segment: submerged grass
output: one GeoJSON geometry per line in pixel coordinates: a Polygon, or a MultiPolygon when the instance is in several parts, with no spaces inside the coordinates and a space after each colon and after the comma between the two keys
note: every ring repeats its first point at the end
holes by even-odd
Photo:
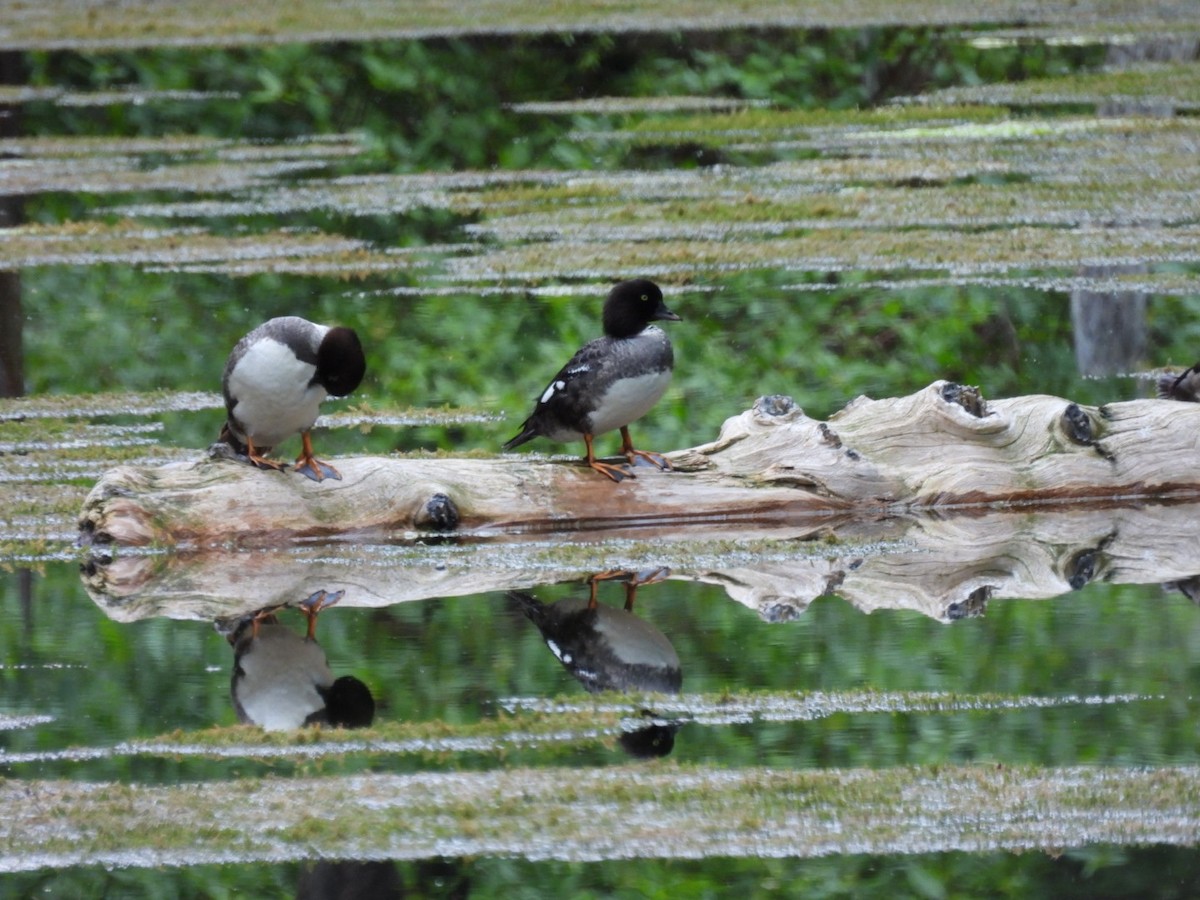
{"type": "Polygon", "coordinates": [[[668,281],[691,281],[734,270],[778,268],[807,271],[882,270],[927,274],[931,270],[981,278],[1013,270],[1196,261],[1194,225],[1200,215],[1200,169],[1193,165],[1197,122],[1177,118],[1015,117],[993,108],[964,109],[948,106],[841,113],[753,109],[734,115],[646,118],[606,139],[661,145],[701,140],[715,147],[776,148],[781,157],[770,165],[567,173],[432,173],[335,182],[312,178],[291,185],[265,184],[256,160],[166,170],[173,187],[203,190],[215,173],[229,169],[219,196],[196,203],[139,203],[122,209],[134,218],[108,223],[76,221],[9,229],[0,235],[0,267],[124,264],[158,272],[218,273],[240,277],[269,273],[350,277],[417,275],[423,283],[457,282],[466,290],[605,277],[636,271],[668,281]],[[418,208],[476,220],[461,226],[461,243],[402,249],[322,231],[320,226],[217,235],[211,220],[186,228],[145,227],[137,217],[312,213],[364,216],[395,214],[418,208]],[[798,159],[784,145],[820,150],[820,158],[798,159]],[[802,135],[795,128],[804,121],[815,127],[802,135]]]}
{"type": "Polygon", "coordinates": [[[963,103],[973,108],[980,104],[1006,105],[1089,104],[1118,104],[1132,100],[1157,102],[1165,105],[1166,109],[1185,110],[1200,110],[1200,68],[1191,63],[1164,63],[1109,70],[1099,72],[1074,74],[1069,78],[1046,78],[1007,83],[945,89],[909,99],[912,103],[927,104],[963,103]]]}
{"type": "Polygon", "coordinates": [[[362,242],[336,235],[286,230],[250,236],[221,236],[194,229],[155,229],[128,222],[109,224],[94,222],[77,222],[54,226],[29,226],[0,230],[0,267],[11,269],[51,265],[73,266],[120,262],[144,266],[180,265],[213,260],[255,261],[261,271],[270,271],[272,266],[292,259],[333,253],[351,257],[362,252],[362,242]]]}
{"type": "Polygon", "coordinates": [[[422,858],[431,856],[500,855],[535,859],[690,858],[706,856],[808,857],[836,853],[916,853],[946,850],[1052,850],[1092,843],[1192,844],[1200,837],[1200,768],[1066,768],[947,766],[809,771],[750,768],[735,770],[661,764],[563,770],[525,769],[479,773],[440,773],[239,780],[167,787],[49,781],[0,783],[0,868],[9,871],[90,863],[123,866],[187,865],[204,862],[329,858],[422,858]]]}
{"type": "Polygon", "coordinates": [[[173,0],[168,12],[148,0],[123,3],[98,15],[67,15],[76,9],[64,0],[15,5],[7,17],[0,48],[92,48],[179,45],[215,46],[308,40],[351,40],[452,35],[608,31],[620,32],[675,29],[708,30],[737,27],[843,28],[888,25],[972,26],[979,23],[1058,27],[1069,33],[1109,33],[1102,27],[1119,16],[1125,33],[1145,31],[1174,33],[1196,19],[1195,6],[1184,0],[1145,3],[1122,0],[1046,0],[1034,6],[1014,0],[819,0],[799,6],[786,0],[716,6],[706,0],[662,0],[650,12],[645,5],[622,0],[580,0],[535,6],[515,0],[495,0],[464,6],[431,0],[413,0],[399,16],[394,5],[384,0],[358,0],[340,10],[318,0],[299,0],[282,7],[266,0],[249,0],[227,8],[217,20],[204,0],[173,0]]]}
{"type": "Polygon", "coordinates": [[[1022,696],[986,693],[846,691],[727,691],[719,693],[674,695],[605,693],[587,696],[511,698],[499,700],[494,715],[474,722],[424,721],[420,722],[390,721],[360,730],[313,728],[289,732],[272,732],[245,725],[181,732],[104,747],[88,747],[0,754],[0,763],[7,765],[146,757],[229,759],[348,760],[412,755],[450,766],[455,756],[480,755],[501,759],[513,749],[579,747],[601,743],[612,745],[620,734],[638,729],[652,721],[719,727],[764,722],[807,722],[839,715],[899,714],[936,715],[964,712],[1003,712],[1078,707],[1120,706],[1168,702],[1166,697],[1135,695],[1089,696],[1022,696]]]}
{"type": "Polygon", "coordinates": [[[646,117],[630,125],[628,132],[632,138],[644,133],[658,140],[673,133],[685,133],[692,137],[709,133],[758,137],[768,139],[830,128],[870,128],[886,131],[893,128],[925,125],[942,127],[967,121],[979,123],[1001,121],[1007,116],[1006,112],[998,107],[983,105],[968,106],[964,104],[941,107],[891,106],[860,110],[808,109],[743,109],[732,112],[701,115],[646,117]]]}
{"type": "MultiPolygon", "coordinates": [[[[55,420],[92,419],[115,417],[152,417],[171,412],[192,412],[225,408],[223,396],[215,392],[162,390],[145,392],[103,392],[91,394],[26,396],[14,398],[0,398],[0,441],[24,440],[47,443],[57,440],[64,434],[77,434],[82,426],[76,423],[55,420]]],[[[373,398],[319,418],[317,427],[366,427],[388,425],[412,425],[445,424],[491,420],[495,416],[479,410],[444,405],[436,408],[396,404],[384,398],[373,398]]]]}
{"type": "Polygon", "coordinates": [[[1200,263],[1200,227],[1190,226],[1165,228],[1110,229],[1099,226],[1064,229],[1025,227],[971,231],[918,228],[907,230],[869,230],[853,228],[832,228],[810,231],[803,236],[753,241],[679,238],[599,241],[578,238],[496,249],[475,257],[452,260],[447,268],[458,279],[547,280],[588,274],[597,278],[612,278],[623,272],[636,271],[668,281],[713,276],[724,272],[773,269],[798,272],[845,272],[857,270],[943,272],[961,276],[1002,274],[1084,266],[1111,266],[1169,262],[1200,263]]]}
{"type": "Polygon", "coordinates": [[[86,864],[178,866],[208,861],[338,858],[411,858],[460,853],[580,860],[629,857],[764,856],[806,857],[834,853],[914,853],[953,849],[976,851],[1064,848],[1098,842],[1194,844],[1200,837],[1200,768],[1192,766],[1126,767],[1047,767],[998,764],[807,770],[653,762],[605,766],[580,765],[579,752],[645,723],[647,707],[669,711],[669,718],[716,727],[871,713],[943,714],[949,712],[1172,702],[1155,696],[1031,697],[984,694],[747,691],[673,697],[614,695],[507,700],[495,717],[474,723],[392,722],[363,731],[317,730],[275,735],[244,726],[172,734],[113,747],[5,755],[6,765],[31,762],[44,774],[52,764],[107,756],[292,761],[264,777],[227,777],[211,768],[193,783],[168,786],[34,779],[0,782],[0,869],[86,864]],[[419,774],[371,774],[362,770],[403,754],[422,765],[419,774]]]}
{"type": "MultiPolygon", "coordinates": [[[[0,398],[0,424],[5,424],[5,429],[0,435],[6,438],[11,433],[7,423],[22,422],[29,420],[45,420],[118,416],[152,416],[167,412],[183,412],[224,407],[224,402],[220,395],[212,392],[200,392],[160,390],[148,392],[115,392],[84,394],[41,395],[12,398],[0,398]]],[[[43,434],[51,434],[56,426],[48,422],[40,422],[36,427],[43,434]]]]}

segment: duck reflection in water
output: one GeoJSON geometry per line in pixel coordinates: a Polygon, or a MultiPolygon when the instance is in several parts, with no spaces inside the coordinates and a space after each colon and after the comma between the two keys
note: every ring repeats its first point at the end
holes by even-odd
{"type": "Polygon", "coordinates": [[[338,602],[345,593],[320,590],[299,603],[299,608],[308,622],[304,637],[280,623],[276,615],[284,606],[271,607],[240,618],[227,624],[218,621],[217,627],[233,647],[234,663],[231,685],[231,697],[240,722],[255,724],[267,730],[292,730],[314,724],[352,728],[369,726],[374,719],[375,703],[370,691],[362,681],[352,676],[333,677],[324,652],[314,637],[318,614],[338,602]]]}
{"type": "MultiPolygon", "coordinates": [[[[670,569],[661,568],[640,572],[617,570],[600,573],[589,578],[589,598],[568,598],[546,605],[528,593],[513,591],[508,594],[538,628],[546,644],[563,666],[591,693],[606,691],[680,693],[683,678],[677,653],[663,633],[632,613],[638,587],[667,578],[670,569]],[[597,602],[598,584],[606,579],[625,582],[625,608],[619,609],[597,602]]],[[[621,734],[620,746],[632,755],[644,758],[664,756],[673,750],[675,735],[683,723],[656,721],[636,731],[621,734]]]]}

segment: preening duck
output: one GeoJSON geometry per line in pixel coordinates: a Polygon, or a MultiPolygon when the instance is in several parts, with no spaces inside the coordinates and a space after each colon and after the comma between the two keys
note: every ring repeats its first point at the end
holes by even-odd
{"type": "Polygon", "coordinates": [[[243,337],[230,353],[221,382],[227,410],[227,421],[219,437],[247,456],[251,463],[261,468],[283,470],[287,464],[266,458],[271,449],[297,432],[302,436],[302,451],[296,461],[296,470],[314,480],[341,479],[340,473],[331,465],[314,458],[310,432],[318,416],[320,403],[328,396],[342,397],[351,393],[360,385],[365,371],[365,357],[356,332],[349,328],[318,325],[296,316],[272,318],[243,337]]]}

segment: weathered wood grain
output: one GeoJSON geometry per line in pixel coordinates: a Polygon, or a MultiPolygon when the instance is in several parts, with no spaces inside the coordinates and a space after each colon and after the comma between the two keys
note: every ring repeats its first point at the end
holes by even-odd
{"type": "Polygon", "coordinates": [[[785,621],[801,614],[814,599],[834,592],[864,611],[904,608],[947,621],[980,613],[992,597],[1050,598],[1098,579],[1135,583],[1184,582],[1200,573],[1194,538],[1200,487],[1200,404],[1144,399],[1089,409],[1049,395],[985,402],[973,391],[940,382],[910,397],[856,401],[824,423],[811,419],[788,398],[769,397],[725,423],[716,442],[671,454],[677,471],[638,470],[638,479],[615,484],[575,462],[528,457],[417,459],[364,457],[337,460],[346,480],[318,484],[293,474],[260,471],[240,462],[209,458],[160,468],[116,469],[99,482],[86,502],[81,527],[95,545],[162,546],[180,551],[163,555],[99,554],[83,575],[91,595],[115,618],[214,618],[297,601],[319,589],[346,591],[345,605],[380,606],[426,598],[502,591],[573,580],[609,568],[670,567],[672,579],[712,582],[768,620],[785,621]],[[454,554],[357,552],[356,545],[452,528],[469,540],[454,545],[454,554]],[[572,533],[569,553],[539,536],[572,533]],[[745,558],[750,537],[762,543],[745,558]],[[598,538],[642,538],[635,544],[598,538]]]}
{"type": "Polygon", "coordinates": [[[985,509],[1200,498],[1200,404],[1144,399],[1084,408],[1062,398],[1036,395],[986,402],[970,389],[937,381],[914,396],[876,400],[859,398],[824,423],[810,418],[788,397],[768,397],[726,422],[714,442],[669,454],[676,471],[638,470],[638,477],[616,484],[574,462],[519,455],[491,458],[350,457],[336,460],[345,480],[316,483],[295,474],[262,471],[236,461],[206,456],[190,463],[118,468],[106,474],[87,497],[79,524],[85,540],[95,544],[197,548],[277,546],[312,538],[377,537],[415,531],[446,531],[482,535],[762,522],[789,523],[836,517],[878,517],[926,510],[985,509]]]}

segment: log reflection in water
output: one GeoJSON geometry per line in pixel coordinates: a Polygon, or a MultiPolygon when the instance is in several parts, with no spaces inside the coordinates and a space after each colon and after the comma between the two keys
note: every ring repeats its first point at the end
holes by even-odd
{"type": "Polygon", "coordinates": [[[536,585],[580,581],[618,556],[624,568],[670,567],[671,578],[721,585],[730,597],[773,623],[793,620],[817,597],[837,594],[864,612],[886,609],[912,610],[945,622],[981,613],[988,599],[1047,599],[1077,590],[1092,581],[1139,584],[1186,582],[1200,573],[1195,547],[1196,504],[1100,507],[1094,504],[1086,508],[999,512],[948,518],[918,516],[847,525],[848,537],[832,527],[820,530],[821,541],[797,540],[797,531],[759,531],[750,543],[745,533],[709,532],[708,544],[669,534],[651,546],[621,542],[548,546],[544,543],[487,543],[401,548],[316,548],[302,550],[133,556],[91,561],[82,576],[92,598],[114,619],[129,621],[154,616],[213,620],[291,601],[320,589],[345,591],[344,606],[378,607],[433,598],[530,589],[536,585]]]}

